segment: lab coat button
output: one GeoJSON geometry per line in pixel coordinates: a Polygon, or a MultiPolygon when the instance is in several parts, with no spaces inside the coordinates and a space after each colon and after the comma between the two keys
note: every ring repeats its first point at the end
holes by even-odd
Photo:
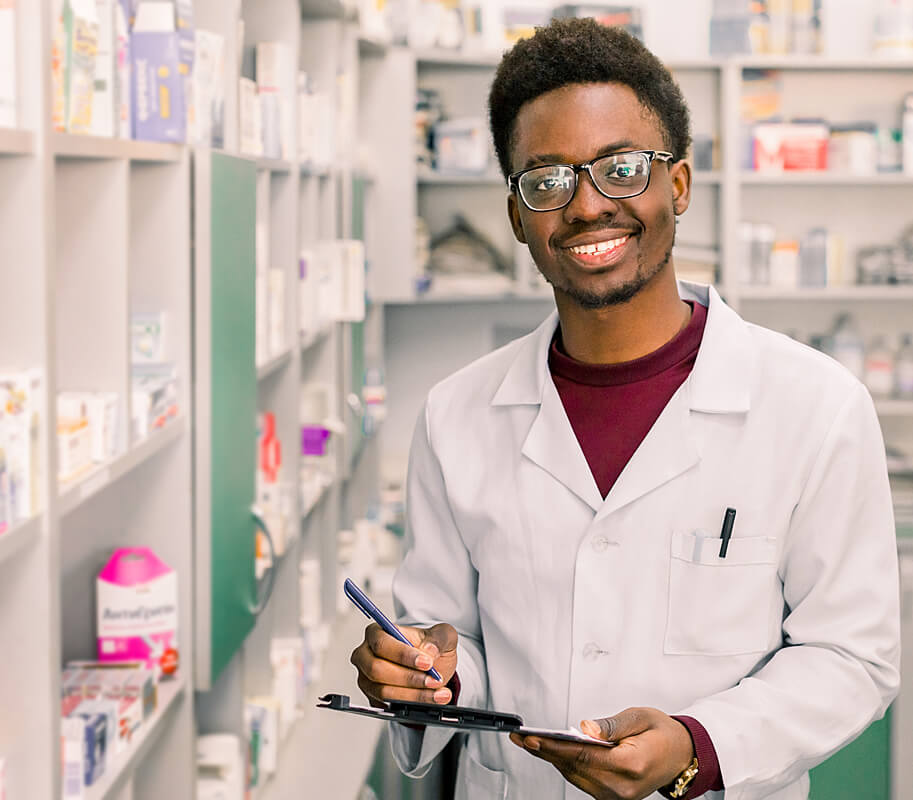
{"type": "Polygon", "coordinates": [[[599,645],[593,642],[589,642],[584,646],[582,654],[585,661],[591,662],[597,660],[601,655],[606,655],[608,651],[603,650],[599,645]]]}
{"type": "Polygon", "coordinates": [[[609,540],[604,536],[596,536],[591,541],[591,548],[597,553],[602,553],[608,548],[609,540]]]}

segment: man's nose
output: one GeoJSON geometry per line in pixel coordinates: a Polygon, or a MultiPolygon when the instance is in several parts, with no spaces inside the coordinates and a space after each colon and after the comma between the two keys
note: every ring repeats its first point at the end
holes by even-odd
{"type": "Polygon", "coordinates": [[[579,174],[575,193],[571,201],[563,210],[563,214],[565,223],[583,222],[595,220],[607,216],[615,216],[618,211],[618,201],[604,196],[596,187],[588,171],[582,169],[579,174]]]}

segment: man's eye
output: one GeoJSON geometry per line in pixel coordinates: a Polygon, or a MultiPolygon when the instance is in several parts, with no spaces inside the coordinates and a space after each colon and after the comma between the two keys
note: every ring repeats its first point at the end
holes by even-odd
{"type": "Polygon", "coordinates": [[[610,167],[606,172],[607,177],[625,179],[633,177],[637,174],[637,170],[634,165],[624,164],[617,164],[610,167]]]}
{"type": "Polygon", "coordinates": [[[566,188],[567,184],[567,179],[556,177],[547,177],[539,180],[535,186],[535,190],[546,192],[566,188]]]}

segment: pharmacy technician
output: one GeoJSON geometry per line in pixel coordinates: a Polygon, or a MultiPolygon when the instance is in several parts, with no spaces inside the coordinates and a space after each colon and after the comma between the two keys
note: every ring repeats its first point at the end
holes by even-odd
{"type": "MultiPolygon", "coordinates": [[[[490,117],[496,152],[509,183],[508,212],[513,229],[553,288],[558,310],[534,332],[474,362],[431,389],[416,427],[408,476],[406,553],[393,585],[396,610],[414,649],[370,626],[353,656],[362,690],[372,702],[399,699],[466,705],[517,713],[530,725],[583,731],[619,743],[614,748],[534,737],[471,733],[460,757],[456,797],[465,800],[681,797],[798,800],[809,795],[808,771],[862,732],[895,698],[899,682],[898,565],[884,447],[872,401],[861,383],[829,357],[740,318],[711,287],[676,282],[672,254],[676,220],[690,205],[689,114],[679,88],[663,65],[633,37],[587,20],[562,20],[541,29],[504,55],[489,95],[490,117]],[[433,664],[444,680],[436,683],[423,671],[433,664]]],[[[394,755],[405,773],[420,777],[454,732],[394,725],[394,755]]]]}

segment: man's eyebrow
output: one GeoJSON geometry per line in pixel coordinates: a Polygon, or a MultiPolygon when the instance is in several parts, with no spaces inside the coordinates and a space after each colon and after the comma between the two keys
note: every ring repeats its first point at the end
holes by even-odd
{"type": "MultiPolygon", "coordinates": [[[[529,157],[524,165],[523,169],[527,169],[538,165],[561,164],[570,163],[559,154],[534,154],[529,157]]],[[[594,157],[596,158],[616,152],[628,150],[638,149],[638,145],[630,140],[621,140],[606,145],[599,149],[594,157]]]]}

